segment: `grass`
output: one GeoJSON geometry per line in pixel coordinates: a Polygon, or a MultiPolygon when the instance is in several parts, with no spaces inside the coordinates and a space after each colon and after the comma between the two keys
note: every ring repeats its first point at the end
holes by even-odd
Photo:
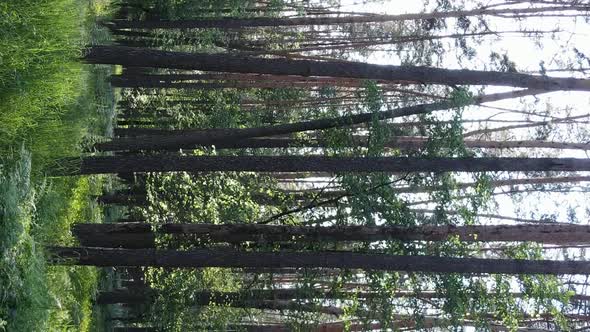
{"type": "Polygon", "coordinates": [[[0,153],[11,153],[23,142],[32,153],[33,163],[33,173],[36,174],[58,157],[70,155],[80,149],[79,142],[89,134],[89,119],[96,119],[102,116],[95,111],[94,99],[80,98],[82,91],[90,91],[93,83],[85,66],[79,62],[82,47],[96,37],[92,28],[97,10],[104,8],[105,1],[61,0],[15,0],[0,2],[0,55],[0,120],[3,125],[0,129],[0,153]]]}
{"type": "Polygon", "coordinates": [[[0,232],[2,254],[0,264],[0,325],[11,331],[89,331],[92,324],[92,298],[98,283],[99,273],[97,269],[86,267],[59,267],[47,266],[44,259],[43,244],[64,245],[71,245],[74,241],[69,230],[71,224],[83,220],[98,222],[101,218],[101,211],[90,198],[101,191],[104,179],[100,178],[67,178],[35,183],[31,175],[31,154],[23,150],[18,155],[4,161],[0,181],[0,203],[3,225],[0,232]]]}
{"type": "Polygon", "coordinates": [[[59,157],[79,155],[87,142],[109,131],[114,100],[104,78],[111,72],[107,67],[89,67],[78,62],[82,46],[106,38],[105,33],[95,25],[95,17],[104,13],[108,0],[0,0],[0,115],[0,217],[0,331],[101,331],[103,322],[98,311],[93,311],[93,298],[101,277],[101,271],[96,268],[49,266],[45,263],[44,245],[71,245],[75,242],[70,232],[71,225],[76,222],[100,222],[104,216],[92,197],[101,193],[104,186],[109,185],[110,178],[102,176],[46,179],[43,174],[59,157]]]}

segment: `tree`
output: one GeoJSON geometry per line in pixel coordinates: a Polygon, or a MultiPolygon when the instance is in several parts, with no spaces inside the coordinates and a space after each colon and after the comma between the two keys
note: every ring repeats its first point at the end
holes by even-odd
{"type": "MultiPolygon", "coordinates": [[[[293,138],[278,137],[276,138],[249,138],[237,141],[229,142],[223,141],[219,143],[215,144],[216,149],[267,148],[326,148],[330,146],[327,142],[317,139],[293,138]]],[[[501,149],[526,149],[530,148],[559,149],[590,150],[590,145],[585,143],[565,142],[558,142],[538,140],[519,140],[509,141],[487,140],[479,139],[477,140],[465,140],[464,144],[470,148],[501,149]]],[[[391,148],[417,150],[424,147],[428,141],[428,137],[414,136],[396,136],[389,141],[384,143],[384,147],[391,148]]],[[[154,129],[147,128],[143,129],[133,129],[117,128],[116,133],[120,136],[130,136],[134,137],[141,136],[170,135],[176,135],[182,132],[178,130],[154,129]]],[[[359,146],[368,146],[368,139],[365,135],[360,137],[353,137],[350,147],[359,146]]],[[[105,149],[103,144],[98,146],[108,151],[108,146],[105,149]]],[[[192,132],[188,130],[184,132],[192,132]]]]}
{"type": "Polygon", "coordinates": [[[397,271],[442,273],[481,273],[522,274],[590,274],[590,262],[582,261],[567,261],[500,259],[458,258],[426,256],[403,256],[346,252],[251,252],[228,250],[196,250],[184,251],[141,249],[78,248],[73,247],[47,247],[52,264],[65,264],[103,266],[142,266],[192,268],[207,267],[241,268],[254,267],[293,267],[359,269],[397,271]]]}
{"type": "Polygon", "coordinates": [[[149,67],[244,73],[257,73],[261,74],[340,77],[422,84],[467,85],[489,85],[510,86],[553,91],[558,90],[567,90],[590,91],[590,80],[573,78],[566,78],[530,75],[511,72],[494,72],[471,70],[457,70],[423,67],[378,65],[358,62],[295,60],[276,58],[260,58],[220,54],[185,53],[118,46],[96,46],[90,48],[83,59],[89,63],[121,65],[129,67],[149,67]]]}
{"type": "MultiPolygon", "coordinates": [[[[442,241],[455,236],[462,241],[470,242],[475,241],[531,241],[555,244],[567,244],[584,243],[590,241],[590,226],[584,225],[548,223],[544,224],[535,224],[472,226],[427,226],[413,227],[391,226],[335,226],[319,227],[280,225],[236,224],[215,225],[211,224],[189,224],[172,223],[156,225],[155,233],[179,235],[179,239],[199,239],[203,241],[236,243],[248,241],[261,242],[284,242],[365,241],[372,242],[388,240],[415,241],[442,241]]],[[[101,243],[98,239],[117,235],[121,236],[119,246],[127,248],[130,243],[137,249],[135,242],[127,241],[124,236],[129,235],[145,234],[146,238],[153,239],[152,227],[148,224],[136,223],[127,223],[123,224],[76,224],[72,230],[76,235],[96,239],[97,246],[109,247],[101,243]]]]}
{"type": "MultiPolygon", "coordinates": [[[[214,304],[223,305],[231,307],[274,310],[289,310],[313,312],[320,312],[330,315],[339,316],[343,314],[343,310],[334,306],[329,306],[317,305],[313,303],[300,303],[291,299],[298,299],[296,292],[289,290],[284,292],[280,290],[252,290],[241,292],[224,292],[198,291],[192,293],[189,305],[196,306],[208,306],[214,304]]],[[[123,303],[130,304],[147,303],[151,302],[156,294],[153,290],[147,290],[142,292],[119,290],[107,292],[101,292],[98,297],[97,303],[101,305],[123,303]]]]}
{"type": "Polygon", "coordinates": [[[283,124],[255,128],[235,129],[182,130],[173,132],[169,135],[160,135],[146,136],[139,138],[118,138],[109,142],[99,143],[94,146],[98,149],[104,151],[131,150],[149,150],[166,149],[177,150],[181,148],[193,148],[198,145],[204,146],[221,144],[221,146],[234,144],[238,140],[246,138],[263,137],[288,134],[313,130],[320,130],[371,122],[375,120],[381,120],[428,113],[472,104],[476,104],[526,96],[543,92],[542,90],[524,90],[486,95],[475,98],[464,100],[459,104],[454,101],[447,101],[403,107],[383,112],[357,114],[353,115],[283,124]]]}
{"type": "MultiPolygon", "coordinates": [[[[230,171],[271,172],[381,172],[453,172],[516,171],[590,171],[590,160],[586,159],[566,158],[432,158],[392,157],[327,157],[311,156],[307,157],[289,156],[191,156],[166,155],[156,156],[128,155],[119,156],[100,156],[84,158],[80,163],[67,169],[54,170],[66,174],[95,174],[129,172],[163,172],[186,171],[203,172],[230,171]]],[[[61,164],[77,164],[78,160],[63,160],[61,164]]]]}
{"type": "Polygon", "coordinates": [[[167,21],[163,20],[134,21],[126,20],[115,20],[111,22],[118,29],[136,28],[141,29],[168,29],[173,28],[180,29],[203,28],[224,28],[263,27],[328,25],[359,23],[370,23],[400,21],[441,19],[445,18],[490,15],[498,16],[506,14],[516,16],[526,14],[537,14],[549,12],[570,11],[583,11],[588,9],[587,6],[574,4],[562,5],[557,4],[549,7],[515,8],[490,9],[483,7],[471,10],[409,14],[393,15],[380,15],[374,14],[370,15],[309,17],[275,18],[265,17],[243,18],[218,18],[208,19],[167,21]]]}

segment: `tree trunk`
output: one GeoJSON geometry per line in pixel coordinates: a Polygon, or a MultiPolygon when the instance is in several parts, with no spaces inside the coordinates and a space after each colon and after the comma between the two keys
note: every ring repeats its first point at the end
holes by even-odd
{"type": "MultiPolygon", "coordinates": [[[[378,323],[372,323],[367,326],[367,325],[359,323],[353,323],[347,328],[343,322],[333,322],[329,323],[323,323],[311,325],[311,324],[304,327],[305,331],[314,332],[342,332],[346,331],[351,332],[363,332],[368,331],[381,330],[382,324],[378,323]]],[[[239,324],[230,327],[235,331],[258,332],[293,332],[294,330],[289,326],[284,324],[262,325],[239,324]]]]}
{"type": "MultiPolygon", "coordinates": [[[[220,144],[216,144],[216,149],[259,148],[324,148],[329,146],[325,142],[315,139],[308,139],[286,138],[283,137],[279,138],[254,138],[231,142],[224,142],[220,144]]],[[[563,142],[555,142],[539,140],[492,141],[484,140],[464,140],[465,146],[472,148],[505,149],[524,148],[570,149],[579,150],[590,150],[590,144],[585,143],[563,142]]],[[[384,146],[389,148],[408,149],[416,150],[424,147],[428,141],[428,137],[400,136],[396,136],[389,141],[384,143],[384,146]]],[[[150,129],[118,130],[115,132],[121,136],[164,135],[172,135],[177,134],[180,130],[150,129]]],[[[367,146],[367,138],[356,136],[350,146],[367,146]]]]}
{"type": "Polygon", "coordinates": [[[481,136],[479,137],[488,136],[494,132],[509,131],[507,130],[517,129],[537,127],[545,126],[555,124],[566,123],[570,123],[574,120],[585,118],[589,118],[590,114],[584,114],[562,118],[556,118],[551,120],[534,122],[500,127],[474,130],[469,132],[464,132],[463,137],[481,136]]]}
{"type": "Polygon", "coordinates": [[[357,62],[298,60],[282,58],[260,58],[220,54],[186,53],[120,46],[96,46],[89,49],[85,57],[86,61],[90,63],[121,65],[132,67],[150,67],[227,72],[284,75],[343,77],[375,80],[416,82],[422,84],[465,85],[492,85],[520,87],[553,91],[559,90],[590,91],[590,81],[585,79],[552,77],[506,72],[495,72],[471,70],[456,70],[424,67],[379,65],[357,62]]]}
{"type": "Polygon", "coordinates": [[[469,16],[494,15],[518,15],[560,11],[582,11],[582,8],[570,5],[566,6],[555,6],[550,7],[514,8],[490,9],[481,8],[461,11],[446,11],[426,13],[414,13],[394,15],[342,16],[306,17],[277,18],[267,17],[239,18],[203,18],[196,20],[178,20],[174,21],[158,20],[135,21],[125,20],[111,20],[116,29],[126,29],[130,28],[145,29],[181,29],[204,28],[220,28],[224,29],[250,27],[308,26],[365,23],[390,22],[413,20],[420,20],[453,18],[469,16]]]}
{"type": "MultiPolygon", "coordinates": [[[[531,219],[515,217],[508,216],[496,214],[490,214],[477,214],[473,217],[479,218],[483,218],[503,220],[528,224],[535,224],[539,223],[544,224],[554,222],[548,218],[546,219],[531,219]]],[[[412,211],[418,213],[436,214],[438,212],[434,210],[424,209],[409,209],[412,211]]],[[[462,213],[460,211],[448,210],[443,213],[451,215],[461,215],[462,213]]]]}
{"type": "Polygon", "coordinates": [[[144,288],[140,290],[136,289],[117,289],[109,291],[100,291],[96,299],[96,304],[100,305],[115,304],[123,303],[128,304],[142,304],[150,302],[154,295],[154,291],[148,288],[144,288]]]}
{"type": "MultiPolygon", "coordinates": [[[[456,236],[462,241],[502,242],[521,241],[530,241],[554,244],[579,243],[590,242],[590,226],[586,225],[566,224],[536,224],[468,226],[431,226],[411,227],[389,226],[337,226],[321,227],[253,224],[186,224],[171,223],[157,225],[157,232],[164,234],[191,235],[193,239],[208,240],[214,242],[238,243],[247,241],[264,242],[305,241],[319,242],[324,241],[364,241],[371,242],[388,240],[417,241],[444,241],[450,236],[456,236]]],[[[87,234],[103,234],[108,236],[143,233],[153,239],[149,224],[138,223],[134,224],[77,224],[73,226],[73,231],[76,235],[80,232],[87,234]]],[[[126,243],[122,242],[120,247],[125,247],[126,243]]]]}
{"type": "MultiPolygon", "coordinates": [[[[562,142],[555,142],[539,140],[526,140],[504,141],[472,140],[464,140],[465,146],[472,148],[508,149],[517,148],[540,148],[563,149],[590,150],[590,144],[584,143],[562,142]]],[[[409,149],[415,149],[422,148],[429,139],[426,137],[399,136],[394,138],[390,143],[386,143],[386,146],[409,149]]]]}
{"type": "MultiPolygon", "coordinates": [[[[361,87],[365,84],[363,80],[337,77],[312,77],[273,75],[231,74],[174,74],[162,75],[155,74],[151,75],[117,75],[109,77],[111,84],[116,87],[135,88],[174,88],[197,89],[203,90],[233,88],[240,89],[267,88],[306,88],[331,86],[338,87],[361,87]]],[[[391,82],[384,81],[379,83],[390,84],[391,82]]]]}
{"type": "MultiPolygon", "coordinates": [[[[136,249],[141,248],[151,248],[155,247],[155,236],[151,231],[151,225],[133,222],[119,222],[121,223],[103,224],[96,224],[101,226],[96,227],[80,226],[76,226],[72,227],[72,231],[81,245],[92,247],[108,247],[115,248],[120,247],[136,249]],[[114,227],[117,231],[104,230],[111,225],[118,225],[114,227]]],[[[90,225],[88,224],[80,224],[83,225],[90,225]]]]}
{"type": "Polygon", "coordinates": [[[345,252],[251,252],[228,250],[213,251],[205,250],[180,251],[145,249],[117,249],[78,247],[46,247],[50,263],[64,265],[117,266],[139,266],[193,268],[213,267],[228,268],[264,267],[331,268],[420,272],[445,273],[538,274],[590,274],[590,262],[582,261],[563,261],[503,259],[459,258],[425,256],[398,256],[394,255],[345,252]]]}
{"type": "MultiPolygon", "coordinates": [[[[139,139],[135,138],[120,138],[108,142],[96,144],[95,148],[104,151],[131,150],[146,150],[192,148],[198,145],[230,145],[235,144],[236,140],[247,138],[282,135],[312,130],[318,130],[364,123],[377,119],[381,120],[425,113],[452,108],[457,106],[450,102],[443,102],[439,103],[425,104],[401,108],[386,112],[357,114],[357,115],[307,121],[255,128],[235,129],[178,130],[164,137],[160,135],[143,137],[139,139]]],[[[481,96],[472,100],[471,103],[476,104],[514,98],[530,95],[541,92],[538,90],[522,90],[481,96]]]]}
{"type": "MultiPolygon", "coordinates": [[[[196,292],[194,298],[203,299],[201,302],[212,301],[212,302],[221,303],[232,300],[245,300],[249,299],[266,300],[283,300],[306,299],[329,299],[364,298],[376,298],[384,295],[374,292],[324,292],[320,290],[314,291],[304,290],[293,288],[285,288],[283,289],[251,289],[238,292],[230,292],[202,291],[196,292]]],[[[100,291],[97,297],[97,304],[138,303],[144,303],[150,301],[155,294],[153,290],[147,290],[142,291],[123,289],[117,289],[110,291],[100,291]]],[[[399,292],[393,294],[392,297],[411,297],[417,294],[410,292],[399,292]]],[[[423,298],[435,298],[435,293],[424,293],[423,298]]]]}
{"type": "MultiPolygon", "coordinates": [[[[495,188],[505,186],[532,185],[557,184],[571,183],[590,182],[590,176],[565,176],[561,177],[547,177],[519,178],[499,180],[495,180],[488,183],[490,188],[495,188]]],[[[330,187],[332,188],[321,187],[297,190],[283,190],[284,195],[293,195],[297,198],[306,196],[313,198],[315,193],[332,197],[345,194],[346,193],[337,186],[330,187]]],[[[430,192],[438,190],[447,190],[443,187],[439,186],[406,186],[402,187],[392,187],[392,191],[399,193],[421,193],[430,192]]],[[[477,182],[466,182],[462,183],[457,183],[451,188],[454,190],[462,190],[474,187],[481,184],[477,182]]],[[[433,213],[433,211],[428,212],[433,213]]]]}
{"type": "MultiPolygon", "coordinates": [[[[365,291],[345,291],[339,292],[325,291],[320,289],[310,290],[305,290],[294,288],[283,288],[281,289],[250,289],[238,292],[233,292],[201,291],[196,293],[195,298],[202,298],[211,299],[210,301],[221,303],[231,299],[285,300],[306,299],[371,299],[387,297],[396,298],[407,298],[414,297],[428,299],[442,298],[444,296],[437,292],[423,292],[401,291],[385,294],[377,292],[365,291]]],[[[142,291],[125,289],[117,289],[109,291],[102,291],[98,293],[96,304],[109,304],[126,303],[130,304],[141,303],[145,303],[151,300],[155,294],[153,290],[148,290],[147,288],[142,291]]],[[[582,295],[573,295],[570,300],[588,301],[590,296],[582,295]]],[[[515,297],[523,297],[523,293],[512,293],[511,295],[515,297]]]]}
{"type": "Polygon", "coordinates": [[[114,193],[112,194],[104,194],[98,197],[97,201],[103,204],[125,205],[130,206],[143,206],[147,205],[148,201],[145,192],[144,194],[134,193],[114,193]]]}
{"type": "MultiPolygon", "coordinates": [[[[147,150],[193,148],[198,145],[206,146],[213,145],[233,144],[237,141],[248,138],[284,135],[313,130],[320,130],[370,122],[376,120],[390,119],[412,115],[428,113],[435,111],[450,109],[458,106],[452,102],[443,102],[410,106],[383,112],[371,113],[365,113],[347,116],[298,122],[264,127],[239,129],[228,129],[181,130],[170,135],[159,135],[136,138],[118,138],[108,142],[95,144],[95,148],[102,151],[135,150],[147,150]]],[[[543,92],[539,90],[528,90],[524,90],[480,96],[469,101],[466,104],[477,104],[527,96],[543,92]]]]}
{"type": "Polygon", "coordinates": [[[122,155],[120,156],[100,156],[83,158],[81,162],[77,159],[64,159],[60,161],[60,165],[69,165],[70,168],[55,170],[56,174],[78,175],[83,174],[98,174],[126,172],[171,172],[180,171],[203,172],[231,171],[271,172],[431,172],[541,171],[590,171],[590,160],[586,159],[566,158],[432,158],[394,157],[361,157],[283,156],[189,156],[167,155],[154,156],[140,155],[122,155]]]}
{"type": "MultiPolygon", "coordinates": [[[[192,293],[190,305],[203,306],[208,306],[212,303],[240,308],[251,308],[265,310],[290,310],[312,312],[320,312],[326,314],[338,316],[343,315],[343,310],[337,307],[329,306],[317,305],[313,303],[300,303],[290,299],[298,299],[296,290],[255,290],[240,292],[221,292],[201,291],[192,293]]],[[[122,290],[116,290],[107,292],[100,292],[96,302],[101,305],[124,303],[129,304],[148,303],[153,300],[154,292],[150,291],[141,292],[122,290]]]]}

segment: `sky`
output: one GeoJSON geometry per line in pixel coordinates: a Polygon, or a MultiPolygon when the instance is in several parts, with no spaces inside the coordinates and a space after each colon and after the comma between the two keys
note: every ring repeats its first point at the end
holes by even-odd
{"type": "MultiPolygon", "coordinates": [[[[523,27],[528,30],[551,30],[559,28],[565,32],[557,34],[557,38],[543,37],[540,43],[514,35],[490,42],[483,43],[477,48],[478,54],[470,68],[489,70],[489,54],[493,51],[500,54],[508,54],[511,60],[515,62],[519,71],[539,71],[539,62],[544,61],[546,68],[560,68],[559,60],[571,57],[573,47],[590,56],[590,25],[582,19],[562,18],[535,18],[526,20],[524,24],[508,19],[493,19],[489,21],[491,29],[497,31],[519,30],[523,27]]],[[[506,196],[496,197],[498,214],[530,218],[539,217],[545,215],[556,214],[559,222],[567,222],[568,208],[572,207],[579,222],[588,223],[589,195],[585,193],[570,193],[564,194],[552,193],[550,194],[527,194],[521,201],[517,202],[506,196]]],[[[514,109],[523,109],[523,101],[532,105],[532,110],[551,106],[553,114],[561,116],[568,110],[573,115],[590,113],[590,92],[570,92],[558,91],[539,96],[535,104],[535,97],[528,97],[523,100],[515,99],[492,103],[488,105],[514,109]]],[[[354,10],[390,14],[415,13],[423,11],[423,1],[389,0],[382,3],[356,6],[345,6],[346,10],[354,10]]],[[[477,107],[471,107],[464,112],[464,118],[486,118],[499,112],[498,111],[477,107]]],[[[379,52],[364,61],[376,63],[398,65],[401,60],[386,53],[379,52]]],[[[546,150],[541,153],[552,152],[557,157],[589,158],[584,151],[574,150],[551,151],[546,150]]],[[[559,126],[561,132],[556,136],[555,140],[573,141],[567,127],[559,126]]],[[[447,68],[461,68],[455,58],[448,56],[444,65],[447,68]]],[[[521,116],[512,113],[498,115],[496,119],[517,120],[521,116]]],[[[530,137],[529,130],[515,131],[515,139],[524,139],[530,137]]],[[[562,73],[549,73],[550,76],[576,76],[584,79],[583,75],[566,72],[562,73]]],[[[486,93],[502,92],[508,89],[499,87],[487,87],[486,93]]],[[[567,254],[584,257],[585,249],[579,251],[569,250],[567,254]]],[[[550,258],[559,259],[562,253],[556,251],[548,253],[550,258]]],[[[351,3],[355,0],[344,0],[343,3],[351,3]]],[[[581,294],[588,290],[578,289],[581,294]]],[[[490,1],[487,3],[497,3],[497,1],[490,1]]],[[[465,330],[472,331],[472,327],[465,330]]]]}
{"type": "MultiPolygon", "coordinates": [[[[503,36],[500,40],[489,38],[477,48],[478,55],[467,68],[474,69],[490,70],[489,54],[493,51],[500,54],[507,54],[520,71],[539,71],[539,62],[544,61],[546,68],[561,68],[558,61],[573,56],[573,47],[590,56],[590,25],[580,18],[575,20],[571,18],[548,18],[529,18],[524,23],[509,19],[489,19],[489,25],[492,30],[499,31],[518,30],[523,28],[529,30],[553,30],[558,28],[563,31],[555,35],[557,39],[543,36],[540,43],[528,38],[516,35],[503,36]]],[[[500,214],[516,216],[517,210],[521,217],[528,218],[557,213],[559,220],[565,221],[568,212],[567,207],[573,206],[580,221],[587,222],[588,194],[553,194],[533,195],[518,203],[507,197],[497,197],[500,214]]],[[[565,116],[566,109],[571,115],[590,114],[590,92],[570,92],[558,91],[533,97],[491,103],[487,105],[506,108],[523,110],[523,102],[529,104],[528,111],[541,110],[551,106],[551,113],[556,116],[565,116]]],[[[387,0],[380,3],[355,4],[359,0],[342,0],[342,11],[373,12],[387,14],[417,13],[424,10],[423,0],[387,0]]],[[[492,117],[501,120],[521,120],[523,116],[512,113],[497,114],[503,112],[479,107],[470,107],[464,111],[464,118],[477,119],[492,117]]],[[[377,52],[363,61],[381,64],[400,65],[400,59],[391,53],[377,52]]],[[[556,153],[556,150],[542,150],[537,156],[553,153],[553,157],[565,157],[584,158],[588,157],[584,151],[576,150],[563,150],[556,153]]],[[[572,134],[566,126],[559,126],[560,131],[551,139],[565,141],[574,141],[575,137],[568,137],[572,134]]],[[[461,68],[455,57],[449,55],[445,57],[444,68],[461,68]]],[[[515,140],[530,138],[530,129],[513,131],[515,140]]],[[[504,87],[487,87],[485,93],[492,93],[506,91],[504,87]]],[[[549,73],[550,76],[583,76],[566,72],[567,73],[549,73]]],[[[465,1],[469,6],[476,5],[475,1],[465,1]]],[[[546,120],[541,117],[536,117],[538,121],[546,120]]],[[[487,1],[488,5],[499,1],[487,1]]]]}
{"type": "MultiPolygon", "coordinates": [[[[497,18],[489,21],[490,28],[495,31],[510,31],[524,28],[528,30],[553,30],[557,28],[564,31],[556,35],[557,38],[544,37],[538,42],[515,35],[503,37],[499,40],[488,39],[477,48],[478,56],[466,67],[470,69],[491,70],[489,56],[492,51],[501,54],[508,54],[511,60],[515,62],[518,71],[539,71],[539,62],[544,61],[546,68],[560,68],[560,61],[572,56],[574,47],[590,57],[590,25],[582,19],[562,18],[538,18],[528,19],[523,23],[508,19],[497,18]]],[[[557,222],[567,222],[568,208],[573,207],[579,223],[588,224],[589,195],[585,193],[571,193],[565,194],[552,193],[548,194],[529,194],[517,203],[509,197],[495,197],[500,215],[528,218],[538,218],[544,215],[557,214],[557,222]]],[[[571,115],[590,114],[590,92],[570,92],[558,91],[534,97],[509,100],[488,104],[493,106],[514,109],[534,111],[541,111],[550,106],[552,115],[563,116],[567,112],[571,115]]],[[[370,12],[388,14],[418,13],[424,10],[423,0],[386,0],[379,3],[354,4],[360,0],[341,0],[343,11],[370,12]]],[[[378,64],[399,65],[401,60],[392,53],[378,52],[369,57],[355,59],[378,64]]],[[[577,150],[543,150],[534,156],[539,156],[551,153],[553,157],[589,158],[585,152],[577,150]]],[[[485,118],[495,115],[499,111],[477,107],[470,107],[464,111],[464,118],[477,119],[485,118]]],[[[564,141],[574,141],[569,128],[560,125],[559,133],[552,139],[564,141]]],[[[460,65],[453,56],[447,56],[443,66],[447,68],[460,68],[460,65]]],[[[514,113],[496,115],[495,119],[519,120],[523,117],[514,113]]],[[[531,133],[527,130],[515,131],[513,139],[529,139],[531,133]]],[[[508,88],[496,87],[487,87],[485,93],[503,92],[508,88]]],[[[563,73],[549,73],[549,76],[573,76],[584,78],[582,74],[563,73]]],[[[561,257],[561,253],[553,252],[548,258],[557,259],[561,257]]],[[[470,5],[476,5],[476,1],[465,1],[470,5]]],[[[488,5],[499,1],[487,1],[488,5]]],[[[472,182],[469,178],[465,177],[465,182],[472,182]]],[[[580,251],[569,254],[580,255],[580,251]]],[[[468,332],[474,330],[467,327],[468,332]]],[[[590,134],[585,138],[590,140],[590,134]]],[[[452,31],[439,33],[446,34],[452,31]]],[[[426,205],[419,208],[428,208],[426,205]]]]}

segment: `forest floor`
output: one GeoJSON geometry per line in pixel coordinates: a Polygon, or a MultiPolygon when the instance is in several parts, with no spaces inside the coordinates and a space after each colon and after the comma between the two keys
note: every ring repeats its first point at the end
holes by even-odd
{"type": "Polygon", "coordinates": [[[101,310],[93,310],[93,298],[102,277],[100,270],[90,267],[47,266],[43,248],[47,245],[74,245],[75,241],[70,232],[71,224],[78,222],[101,222],[105,218],[103,209],[94,198],[112,185],[112,178],[104,176],[51,178],[45,175],[61,157],[77,156],[93,141],[111,132],[115,100],[106,80],[112,69],[107,67],[83,65],[79,60],[84,45],[103,42],[109,39],[107,32],[96,24],[97,18],[107,14],[108,0],[10,0],[0,2],[0,129],[0,215],[2,220],[0,230],[0,331],[104,331],[101,310]]]}

